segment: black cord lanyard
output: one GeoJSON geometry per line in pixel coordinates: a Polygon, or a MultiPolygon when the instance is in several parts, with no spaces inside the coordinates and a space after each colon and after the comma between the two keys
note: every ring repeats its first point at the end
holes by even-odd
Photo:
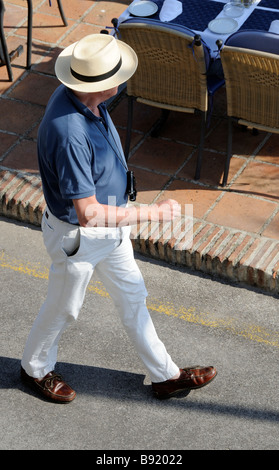
{"type": "Polygon", "coordinates": [[[108,118],[107,123],[107,130],[106,132],[105,127],[99,120],[97,126],[113,150],[117,158],[126,171],[128,171],[128,167],[126,162],[127,161],[122,158],[122,153],[118,146],[112,131],[110,127],[109,120],[108,118]],[[110,136],[112,137],[113,143],[111,141],[110,136]]]}

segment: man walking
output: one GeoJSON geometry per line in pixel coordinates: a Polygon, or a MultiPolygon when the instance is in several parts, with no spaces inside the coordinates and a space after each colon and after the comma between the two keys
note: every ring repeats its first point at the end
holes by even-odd
{"type": "Polygon", "coordinates": [[[137,68],[137,56],[129,46],[109,35],[93,34],[66,48],[58,57],[55,68],[56,74],[61,83],[50,99],[38,135],[38,153],[39,165],[47,208],[42,218],[42,227],[45,246],[52,260],[47,297],[33,325],[26,344],[22,360],[21,376],[23,381],[49,400],[56,402],[71,402],[77,394],[55,370],[59,341],[63,332],[78,316],[90,278],[95,270],[105,286],[116,306],[125,329],[150,376],[154,394],[159,398],[167,398],[181,390],[199,388],[211,382],[217,374],[214,366],[181,369],[173,362],[164,345],[158,337],[146,306],[147,293],[142,276],[134,259],[130,236],[130,225],[145,221],[169,221],[180,214],[180,207],[174,199],[148,206],[126,206],[131,189],[127,184],[128,170],[118,134],[103,103],[117,93],[118,86],[129,79],[137,68]]]}

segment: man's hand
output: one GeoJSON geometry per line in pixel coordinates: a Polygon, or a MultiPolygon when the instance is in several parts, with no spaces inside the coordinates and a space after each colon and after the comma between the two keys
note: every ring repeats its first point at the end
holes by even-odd
{"type": "Polygon", "coordinates": [[[172,199],[168,199],[162,201],[158,203],[156,203],[150,206],[150,221],[168,222],[179,216],[181,216],[181,205],[176,201],[172,199]]]}

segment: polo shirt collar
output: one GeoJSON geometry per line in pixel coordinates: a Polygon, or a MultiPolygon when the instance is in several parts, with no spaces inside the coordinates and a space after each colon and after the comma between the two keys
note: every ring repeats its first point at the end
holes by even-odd
{"type": "Polygon", "coordinates": [[[99,107],[102,118],[101,119],[94,115],[94,114],[86,105],[81,102],[73,92],[72,90],[66,87],[66,93],[68,97],[73,103],[77,110],[86,117],[96,122],[100,122],[103,117],[105,121],[107,125],[106,109],[106,107],[105,103],[101,103],[98,107],[99,107]]]}

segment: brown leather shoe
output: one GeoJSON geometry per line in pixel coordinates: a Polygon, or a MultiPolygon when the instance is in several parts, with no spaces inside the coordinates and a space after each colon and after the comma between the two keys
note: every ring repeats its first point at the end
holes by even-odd
{"type": "Polygon", "coordinates": [[[36,391],[45,398],[51,401],[58,403],[67,403],[72,401],[76,396],[76,392],[66,383],[64,381],[61,375],[57,374],[53,371],[49,373],[42,379],[38,379],[31,377],[27,374],[23,368],[21,368],[21,377],[22,381],[36,391]]]}
{"type": "Polygon", "coordinates": [[[208,384],[216,377],[217,373],[216,369],[213,366],[205,367],[198,366],[188,367],[189,368],[180,369],[180,376],[178,379],[170,380],[158,383],[152,383],[152,389],[154,393],[157,398],[162,399],[168,398],[184,390],[188,390],[200,388],[208,384]]]}

